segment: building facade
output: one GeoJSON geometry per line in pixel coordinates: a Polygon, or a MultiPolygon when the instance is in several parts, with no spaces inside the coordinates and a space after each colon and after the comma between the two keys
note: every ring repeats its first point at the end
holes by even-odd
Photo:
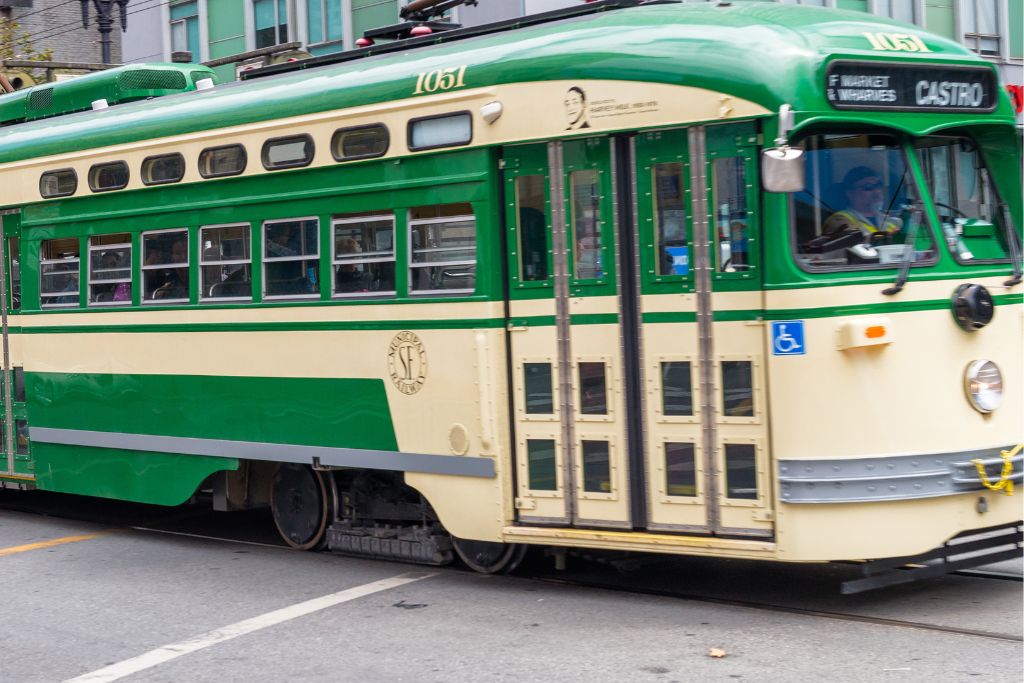
{"type": "MultiPolygon", "coordinates": [[[[31,36],[33,48],[37,51],[52,50],[53,61],[88,63],[101,63],[100,35],[95,19],[95,11],[90,1],[90,19],[88,28],[82,27],[82,4],[77,0],[0,0],[0,18],[11,18],[19,25],[19,29],[31,36]]],[[[122,61],[122,34],[117,21],[111,35],[111,61],[116,64],[122,61]]],[[[129,26],[134,17],[129,15],[129,26]]],[[[136,3],[142,0],[131,0],[136,3]]]]}
{"type": "MultiPolygon", "coordinates": [[[[163,3],[132,0],[128,33],[124,37],[124,62],[168,61],[173,51],[191,51],[194,61],[205,61],[297,40],[310,54],[319,55],[353,48],[364,31],[397,22],[399,7],[408,0],[173,0],[163,3]]],[[[781,2],[868,12],[917,25],[931,32],[960,42],[999,65],[1002,80],[1017,97],[1018,115],[1024,94],[1024,0],[776,0],[781,2]]],[[[476,25],[579,4],[582,0],[480,0],[478,5],[450,10],[452,20],[463,25],[476,25]]],[[[234,65],[217,67],[221,78],[235,78],[234,65]]],[[[68,12],[78,12],[78,3],[60,8],[68,12]]],[[[35,0],[57,4],[60,0],[35,0]]]]}

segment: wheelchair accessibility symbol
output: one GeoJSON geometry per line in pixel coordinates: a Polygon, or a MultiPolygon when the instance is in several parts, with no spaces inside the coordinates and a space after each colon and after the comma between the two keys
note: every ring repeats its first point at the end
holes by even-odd
{"type": "Polygon", "coordinates": [[[806,351],[804,343],[804,321],[775,321],[771,323],[772,355],[804,355],[806,351]]]}

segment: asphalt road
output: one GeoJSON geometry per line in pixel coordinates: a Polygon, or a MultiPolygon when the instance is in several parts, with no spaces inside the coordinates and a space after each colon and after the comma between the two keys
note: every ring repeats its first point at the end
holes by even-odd
{"type": "Polygon", "coordinates": [[[622,592],[536,579],[551,562],[537,554],[523,576],[483,576],[451,568],[431,568],[291,551],[268,544],[257,517],[220,516],[253,529],[233,532],[233,541],[182,534],[226,535],[207,516],[124,506],[86,514],[70,503],[51,517],[16,504],[6,491],[0,498],[0,643],[5,653],[0,676],[5,683],[37,681],[406,681],[806,681],[1022,681],[1022,642],[893,625],[840,619],[713,601],[735,599],[1021,635],[1022,590],[1019,582],[956,576],[857,596],[836,596],[829,570],[691,559],[592,562],[572,558],[564,580],[585,576],[625,582],[622,592]],[[710,600],[639,594],[628,587],[682,589],[710,600]],[[110,525],[104,516],[175,531],[167,533],[110,525]]]}

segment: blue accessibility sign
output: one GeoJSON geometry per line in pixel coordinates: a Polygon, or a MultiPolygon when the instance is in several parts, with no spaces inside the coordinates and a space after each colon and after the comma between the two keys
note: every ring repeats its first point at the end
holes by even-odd
{"type": "Polygon", "coordinates": [[[804,355],[806,351],[804,337],[804,323],[801,319],[797,321],[771,321],[772,354],[777,356],[804,355]]]}

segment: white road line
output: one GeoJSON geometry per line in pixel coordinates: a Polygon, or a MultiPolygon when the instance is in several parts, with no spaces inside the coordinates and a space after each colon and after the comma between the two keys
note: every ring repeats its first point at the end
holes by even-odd
{"type": "Polygon", "coordinates": [[[65,681],[64,683],[108,683],[159,665],[174,659],[250,633],[375,593],[387,590],[434,576],[432,573],[415,572],[405,574],[359,586],[303,602],[213,630],[190,639],[158,648],[137,656],[65,681]]]}

